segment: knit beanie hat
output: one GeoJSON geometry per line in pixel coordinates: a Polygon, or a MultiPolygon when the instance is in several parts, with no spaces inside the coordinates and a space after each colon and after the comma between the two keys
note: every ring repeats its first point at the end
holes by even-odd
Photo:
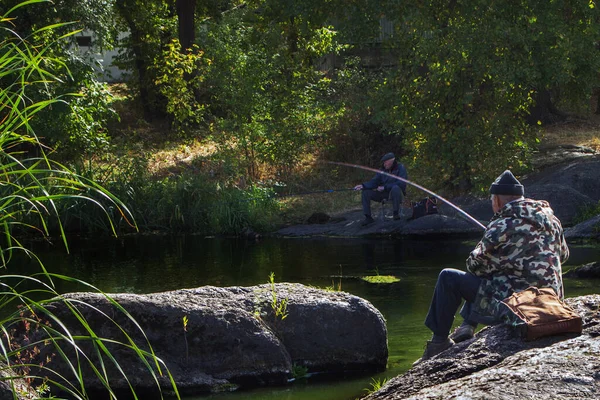
{"type": "Polygon", "coordinates": [[[395,157],[394,153],[391,152],[386,154],[381,158],[381,161],[382,163],[390,159],[394,159],[395,157]]]}
{"type": "Polygon", "coordinates": [[[509,195],[524,196],[524,188],[521,184],[514,176],[509,170],[505,170],[492,184],[490,188],[490,193],[498,195],[509,195]]]}

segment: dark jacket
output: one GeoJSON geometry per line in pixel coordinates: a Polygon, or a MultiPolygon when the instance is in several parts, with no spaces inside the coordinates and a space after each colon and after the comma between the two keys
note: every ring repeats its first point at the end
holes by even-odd
{"type": "MultiPolygon", "coordinates": [[[[374,178],[367,182],[363,183],[363,190],[370,190],[375,189],[380,186],[384,186],[384,191],[390,191],[393,186],[399,186],[405,196],[406,194],[406,182],[400,180],[387,175],[382,173],[377,173],[374,178]]],[[[381,171],[406,179],[408,178],[406,168],[400,163],[395,160],[389,172],[382,168],[381,171]]]]}
{"type": "Polygon", "coordinates": [[[466,262],[467,270],[483,279],[474,304],[474,311],[481,316],[488,316],[497,321],[501,316],[503,308],[500,302],[516,291],[524,290],[529,286],[552,288],[560,298],[564,297],[561,265],[568,259],[569,251],[565,241],[561,224],[546,201],[527,199],[511,201],[496,213],[487,227],[482,239],[471,253],[466,262]]]}

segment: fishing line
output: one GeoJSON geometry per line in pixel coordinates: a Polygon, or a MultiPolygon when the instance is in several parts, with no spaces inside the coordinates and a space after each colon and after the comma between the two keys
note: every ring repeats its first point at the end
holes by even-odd
{"type": "Polygon", "coordinates": [[[307,195],[313,194],[328,193],[338,192],[345,191],[352,191],[355,189],[351,188],[343,188],[339,189],[330,189],[322,190],[307,192],[294,193],[286,194],[276,194],[270,197],[274,198],[289,197],[307,195]]]}
{"type": "Polygon", "coordinates": [[[448,200],[434,192],[422,186],[407,179],[374,168],[348,163],[340,162],[326,161],[326,163],[344,166],[361,169],[378,173],[388,176],[406,183],[411,185],[431,195],[447,204],[464,216],[476,225],[484,230],[487,228],[476,219],[469,214],[452,203],[448,200]]]}

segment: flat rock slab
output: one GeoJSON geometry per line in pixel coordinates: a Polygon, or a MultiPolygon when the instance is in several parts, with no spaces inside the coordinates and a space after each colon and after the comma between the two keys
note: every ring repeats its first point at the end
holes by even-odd
{"type": "Polygon", "coordinates": [[[439,355],[419,364],[404,374],[392,379],[380,390],[366,397],[370,400],[419,399],[478,399],[495,400],[540,399],[600,399],[600,294],[567,299],[567,303],[574,307],[583,318],[584,328],[582,335],[559,335],[526,342],[516,336],[512,329],[504,325],[500,325],[483,329],[472,339],[456,345],[439,355]]]}
{"type": "MultiPolygon", "coordinates": [[[[307,367],[309,372],[377,371],[385,368],[388,354],[386,325],[383,316],[368,301],[344,292],[332,292],[295,284],[280,283],[246,287],[204,287],[143,295],[131,294],[114,294],[110,297],[126,310],[136,322],[129,318],[103,295],[91,293],[72,293],[65,296],[100,337],[128,343],[124,332],[143,349],[149,350],[148,344],[169,369],[180,391],[186,394],[230,390],[240,387],[288,383],[294,365],[307,367]],[[275,311],[283,304],[281,315],[277,316],[275,311]]],[[[157,392],[155,379],[133,351],[127,347],[105,343],[126,374],[132,386],[149,398],[157,392]]],[[[86,330],[62,302],[53,302],[47,308],[65,324],[72,335],[86,334],[86,330]]],[[[112,387],[126,392],[129,384],[105,356],[112,387]]],[[[82,369],[90,391],[102,391],[103,387],[86,364],[82,369]]],[[[71,376],[68,366],[60,357],[52,357],[49,367],[66,376],[71,376]]],[[[44,334],[40,331],[17,337],[25,344],[30,340],[43,340],[44,334]]],[[[168,390],[170,385],[167,375],[160,376],[153,366],[159,385],[168,390]]],[[[51,344],[41,348],[40,361],[56,351],[51,344]]],[[[82,340],[77,343],[88,354],[96,354],[88,341],[82,340]]],[[[72,352],[67,345],[66,353],[73,359],[72,352]]]]}
{"type": "Polygon", "coordinates": [[[551,167],[557,164],[562,164],[566,162],[580,162],[592,159],[597,158],[598,154],[594,149],[585,146],[571,145],[560,145],[558,146],[542,146],[534,156],[533,161],[533,165],[538,169],[551,167]]]}
{"type": "Polygon", "coordinates": [[[329,222],[321,224],[308,224],[286,227],[275,232],[275,236],[294,237],[312,236],[379,237],[385,236],[394,237],[421,236],[453,236],[457,235],[476,236],[483,234],[483,229],[468,221],[458,215],[450,216],[439,214],[434,214],[411,220],[410,218],[411,212],[405,209],[401,220],[393,220],[391,214],[374,216],[375,222],[367,226],[361,226],[364,216],[360,210],[353,211],[331,218],[329,222]]]}

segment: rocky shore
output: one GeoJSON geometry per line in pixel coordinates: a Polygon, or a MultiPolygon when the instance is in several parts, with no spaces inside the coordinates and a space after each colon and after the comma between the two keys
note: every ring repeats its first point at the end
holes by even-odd
{"type": "MultiPolygon", "coordinates": [[[[593,239],[600,240],[600,216],[596,216],[586,221],[577,223],[584,210],[597,206],[600,201],[600,186],[597,181],[600,174],[600,156],[577,148],[571,149],[559,149],[564,158],[568,159],[565,154],[577,153],[572,160],[544,167],[543,171],[526,176],[521,180],[525,187],[525,196],[534,199],[547,200],[564,226],[567,239],[593,239]]],[[[479,237],[484,230],[448,205],[438,202],[439,213],[411,220],[411,210],[405,207],[402,211],[403,217],[399,220],[393,220],[391,206],[373,203],[372,211],[375,222],[365,227],[360,225],[364,217],[360,208],[337,215],[318,215],[319,218],[309,218],[305,224],[286,227],[277,231],[273,235],[288,237],[327,236],[361,237],[450,236],[462,235],[468,237],[479,237]]],[[[488,198],[460,197],[450,200],[485,226],[493,214],[488,198]]]]}
{"type": "Polygon", "coordinates": [[[547,337],[528,342],[523,340],[510,328],[504,325],[484,328],[474,338],[456,345],[435,357],[417,365],[404,374],[392,379],[376,392],[363,399],[368,400],[392,400],[409,399],[413,400],[442,399],[489,400],[511,400],[532,399],[545,400],[568,399],[600,399],[600,295],[589,295],[566,300],[583,318],[583,333],[579,335],[562,335],[547,337]]]}

